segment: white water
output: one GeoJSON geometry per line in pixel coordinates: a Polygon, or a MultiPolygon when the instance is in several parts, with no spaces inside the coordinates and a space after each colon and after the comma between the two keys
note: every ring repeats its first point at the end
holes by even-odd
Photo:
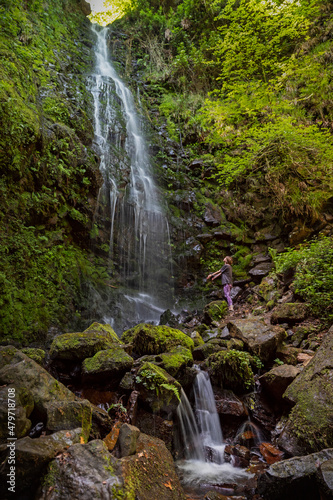
{"type": "Polygon", "coordinates": [[[119,322],[119,329],[130,321],[134,324],[143,321],[158,322],[161,313],[171,305],[172,289],[172,280],[171,257],[168,222],[160,202],[160,193],[154,181],[147,147],[140,120],[136,110],[132,93],[119,76],[109,58],[108,54],[107,39],[108,29],[92,25],[92,29],[97,39],[95,52],[96,56],[95,74],[91,75],[91,91],[94,101],[95,140],[101,160],[100,169],[104,179],[104,184],[100,192],[96,220],[103,231],[109,231],[110,275],[119,288],[117,303],[104,305],[104,320],[112,324],[119,322]]]}
{"type": "Polygon", "coordinates": [[[182,444],[184,452],[184,460],[180,460],[176,463],[182,474],[182,481],[184,485],[194,487],[211,484],[241,483],[249,479],[253,475],[224,461],[224,451],[225,445],[216,408],[215,400],[210,380],[207,373],[199,371],[194,384],[195,408],[193,412],[185,393],[181,393],[181,402],[177,410],[178,420],[182,437],[182,444]]]}

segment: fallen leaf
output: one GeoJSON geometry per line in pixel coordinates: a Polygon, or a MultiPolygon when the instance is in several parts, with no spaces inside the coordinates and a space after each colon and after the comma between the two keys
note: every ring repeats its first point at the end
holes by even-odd
{"type": "Polygon", "coordinates": [[[80,444],[85,444],[85,440],[84,440],[83,436],[80,436],[80,444]]]}
{"type": "Polygon", "coordinates": [[[168,489],[173,490],[172,486],[171,485],[171,481],[166,482],[168,483],[163,483],[165,487],[170,488],[168,489]]]}

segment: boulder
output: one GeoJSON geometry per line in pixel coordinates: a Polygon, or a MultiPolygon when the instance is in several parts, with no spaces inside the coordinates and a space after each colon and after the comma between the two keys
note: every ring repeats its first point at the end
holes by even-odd
{"type": "Polygon", "coordinates": [[[230,416],[235,417],[244,418],[248,417],[248,412],[243,402],[230,390],[221,390],[215,398],[217,413],[224,416],[230,416]]]}
{"type": "Polygon", "coordinates": [[[120,456],[123,457],[133,455],[136,453],[137,444],[137,440],[140,434],[140,430],[136,427],[130,424],[124,423],[120,429],[118,441],[120,450],[120,456]]]}
{"type": "Polygon", "coordinates": [[[287,335],[283,327],[266,325],[263,321],[252,319],[238,319],[236,320],[229,321],[228,328],[231,336],[239,339],[243,341],[246,347],[251,353],[256,355],[264,362],[268,362],[274,358],[276,354],[276,350],[280,347],[287,335]]]}
{"type": "Polygon", "coordinates": [[[271,272],[273,268],[273,264],[270,262],[262,262],[253,268],[249,270],[249,274],[253,280],[257,283],[260,283],[261,280],[271,272]]]}
{"type": "Polygon", "coordinates": [[[333,499],[333,458],[326,461],[321,464],[317,472],[317,478],[320,488],[323,493],[323,497],[333,499]]]}
{"type": "Polygon", "coordinates": [[[333,387],[332,383],[333,375],[333,332],[329,331],[325,336],[321,346],[316,352],[312,360],[308,363],[300,374],[289,386],[284,394],[284,399],[294,406],[291,411],[278,441],[279,446],[284,449],[292,455],[302,455],[326,448],[333,447],[333,387]]]}
{"type": "Polygon", "coordinates": [[[47,419],[46,426],[47,430],[51,431],[68,430],[80,427],[82,428],[82,436],[85,442],[88,441],[92,423],[92,406],[88,400],[77,400],[75,401],[56,401],[48,403],[47,408],[47,419]]]}
{"type": "Polygon", "coordinates": [[[175,379],[159,366],[149,362],[145,362],[138,370],[135,381],[136,383],[136,388],[140,394],[139,399],[154,413],[158,413],[160,412],[168,414],[175,411],[180,401],[180,394],[181,386],[175,379]]]}
{"type": "Polygon", "coordinates": [[[170,374],[171,376],[176,377],[177,374],[185,368],[193,365],[193,357],[191,351],[187,348],[182,346],[178,346],[168,351],[170,352],[160,354],[161,361],[160,366],[170,374]]]}
{"type": "Polygon", "coordinates": [[[47,371],[34,361],[24,354],[12,346],[0,347],[0,358],[2,366],[0,370],[0,385],[5,385],[9,384],[15,387],[25,389],[31,394],[34,402],[34,416],[39,420],[45,421],[47,417],[47,405],[52,401],[75,401],[75,395],[62,384],[52,377],[47,371]]]}
{"type": "Polygon", "coordinates": [[[286,323],[290,326],[294,325],[301,322],[305,320],[309,314],[309,305],[305,303],[285,303],[277,305],[272,314],[271,319],[271,324],[277,324],[286,323]]]}
{"type": "Polygon", "coordinates": [[[228,313],[228,305],[225,300],[218,300],[210,303],[205,306],[204,311],[204,320],[205,324],[210,325],[215,321],[219,321],[226,317],[228,313]]]}
{"type": "Polygon", "coordinates": [[[179,345],[187,348],[192,351],[194,346],[193,340],[181,331],[167,326],[156,326],[149,324],[140,324],[135,327],[124,332],[121,338],[123,342],[132,344],[134,352],[140,356],[154,354],[158,354],[169,351],[173,348],[179,345]]]}
{"type": "Polygon", "coordinates": [[[12,383],[8,386],[0,388],[0,442],[6,442],[8,437],[8,409],[12,408],[8,404],[9,402],[14,410],[15,416],[15,437],[20,438],[26,435],[30,430],[31,426],[31,422],[29,419],[34,407],[33,397],[29,391],[22,387],[15,387],[12,383]],[[7,390],[10,389],[10,394],[7,390]]]}
{"type": "Polygon", "coordinates": [[[185,500],[185,496],[175,469],[174,462],[171,454],[167,449],[163,441],[145,434],[141,433],[137,442],[137,453],[133,455],[121,459],[121,470],[124,481],[124,498],[138,498],[146,500],[185,500]]]}
{"type": "Polygon", "coordinates": [[[67,333],[57,336],[53,341],[50,350],[50,359],[73,361],[81,361],[86,358],[94,356],[97,352],[111,348],[121,343],[115,332],[110,325],[102,325],[98,323],[94,323],[82,333],[67,333]]]}
{"type": "Polygon", "coordinates": [[[43,349],[35,348],[25,348],[21,349],[21,353],[22,352],[35,361],[42,366],[44,365],[46,353],[43,349]]]}
{"type": "MultiPolygon", "coordinates": [[[[16,478],[16,490],[17,494],[31,492],[36,488],[41,477],[45,472],[49,462],[54,459],[56,455],[75,443],[80,443],[81,428],[70,431],[60,431],[54,434],[33,439],[26,437],[19,439],[15,442],[16,478]]],[[[6,466],[1,469],[0,474],[0,498],[8,498],[7,481],[6,475],[9,467],[8,458],[10,455],[10,450],[5,443],[4,445],[0,445],[0,457],[1,463],[6,463],[6,466]]]]}
{"type": "Polygon", "coordinates": [[[278,462],[270,466],[266,472],[258,477],[258,493],[266,500],[293,500],[297,499],[308,500],[319,500],[324,497],[320,494],[320,481],[318,477],[318,468],[323,466],[328,460],[333,459],[333,449],[326,449],[319,452],[305,456],[292,458],[278,462]]]}
{"type": "Polygon", "coordinates": [[[119,346],[114,346],[111,348],[97,352],[93,357],[85,359],[82,364],[82,378],[84,382],[99,382],[111,388],[116,388],[124,374],[131,369],[133,362],[133,358],[125,352],[123,348],[119,346]]]}
{"type": "Polygon", "coordinates": [[[121,494],[123,490],[123,483],[117,474],[117,468],[118,460],[109,453],[106,444],[100,440],[94,440],[84,444],[75,444],[69,448],[66,452],[57,456],[50,464],[47,473],[42,482],[43,486],[40,494],[36,496],[36,500],[66,500],[71,499],[90,500],[99,498],[104,499],[116,500],[118,498],[124,498],[121,494]]]}
{"type": "Polygon", "coordinates": [[[283,364],[283,365],[278,366],[267,372],[259,378],[261,385],[268,395],[279,402],[282,400],[282,396],[287,388],[300,373],[300,369],[292,365],[283,364]]]}
{"type": "Polygon", "coordinates": [[[223,389],[229,389],[235,392],[243,392],[254,386],[254,375],[252,370],[250,356],[248,353],[234,350],[224,350],[210,355],[205,362],[211,377],[212,383],[223,389]]]}

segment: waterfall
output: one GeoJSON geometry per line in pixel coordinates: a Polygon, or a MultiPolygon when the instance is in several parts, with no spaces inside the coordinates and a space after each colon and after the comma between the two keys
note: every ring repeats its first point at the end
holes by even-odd
{"type": "Polygon", "coordinates": [[[185,459],[176,462],[181,473],[183,485],[190,487],[198,488],[212,484],[235,483],[240,484],[253,476],[244,470],[224,461],[224,450],[225,446],[210,379],[206,372],[198,371],[193,387],[195,403],[193,411],[184,391],[181,392],[181,402],[177,409],[177,417],[180,434],[180,445],[185,459]]]}
{"type": "Polygon", "coordinates": [[[95,144],[101,159],[100,168],[104,181],[98,200],[99,202],[96,214],[96,223],[105,248],[105,233],[108,233],[110,267],[109,271],[111,279],[119,286],[118,292],[114,291],[106,301],[101,298],[98,307],[105,321],[120,329],[145,321],[157,322],[162,312],[171,306],[170,298],[173,297],[171,259],[168,222],[163,208],[160,202],[161,196],[153,178],[151,164],[140,118],[137,113],[132,93],[119,76],[108,56],[107,37],[108,29],[92,25],[92,29],[96,36],[96,65],[95,72],[90,78],[90,88],[94,102],[95,144]]]}

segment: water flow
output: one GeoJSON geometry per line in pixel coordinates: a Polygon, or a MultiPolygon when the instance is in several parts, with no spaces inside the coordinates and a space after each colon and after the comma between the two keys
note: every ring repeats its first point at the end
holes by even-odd
{"type": "Polygon", "coordinates": [[[157,321],[164,310],[169,307],[172,295],[169,231],[167,220],[160,202],[160,194],[153,179],[146,143],[132,94],[118,75],[108,56],[107,39],[108,29],[91,25],[97,39],[96,48],[96,72],[91,77],[91,91],[94,99],[95,141],[101,158],[100,169],[104,179],[104,184],[100,193],[96,220],[100,228],[104,224],[103,231],[109,231],[110,271],[120,284],[121,292],[118,296],[118,303],[112,307],[112,312],[106,310],[104,319],[112,324],[118,323],[121,330],[130,321],[133,325],[139,321],[157,321]],[[115,318],[114,311],[119,311],[115,318]],[[126,312],[131,319],[126,318],[126,312]]]}
{"type": "Polygon", "coordinates": [[[225,483],[235,483],[240,484],[249,479],[252,475],[243,470],[225,462],[224,457],[224,450],[225,446],[210,379],[207,373],[199,371],[194,383],[195,409],[194,413],[184,392],[182,391],[180,404],[177,410],[177,416],[182,437],[180,441],[184,452],[184,460],[178,460],[177,465],[181,473],[184,486],[194,488],[225,483]]]}

